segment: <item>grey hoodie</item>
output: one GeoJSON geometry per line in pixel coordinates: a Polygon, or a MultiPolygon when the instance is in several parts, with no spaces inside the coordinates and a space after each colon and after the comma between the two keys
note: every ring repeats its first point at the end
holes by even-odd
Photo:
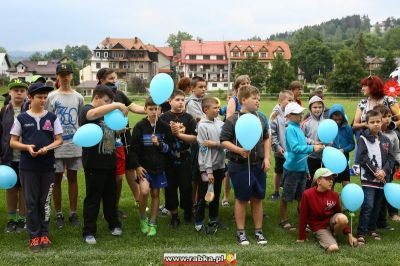
{"type": "Polygon", "coordinates": [[[400,163],[400,148],[399,139],[395,131],[393,130],[389,130],[389,129],[384,132],[382,132],[382,135],[386,136],[390,141],[391,142],[393,147],[392,152],[393,150],[393,156],[398,164],[400,163]]]}
{"type": "Polygon", "coordinates": [[[284,149],[286,152],[286,142],[285,138],[286,124],[286,120],[284,116],[284,112],[281,108],[279,104],[277,104],[273,109],[270,118],[271,138],[272,144],[272,148],[276,157],[283,157],[282,155],[277,152],[278,148],[280,147],[284,149]],[[276,116],[274,120],[271,119],[272,115],[272,113],[276,113],[276,116]]]}
{"type": "Polygon", "coordinates": [[[198,158],[199,168],[201,172],[213,173],[213,170],[216,170],[225,168],[225,153],[223,148],[220,144],[220,136],[223,124],[225,124],[217,118],[211,121],[206,118],[202,118],[198,124],[198,128],[197,141],[199,145],[199,153],[198,158]],[[210,140],[218,142],[218,147],[209,148],[205,147],[202,143],[206,140],[210,140]]]}
{"type": "MultiPolygon", "coordinates": [[[[320,123],[324,120],[323,113],[325,109],[325,105],[323,101],[320,97],[316,96],[314,96],[309,100],[309,104],[310,116],[306,119],[304,120],[301,126],[307,140],[307,144],[309,144],[314,145],[315,141],[319,141],[317,133],[318,127],[320,123]],[[311,111],[311,105],[316,102],[322,102],[323,104],[323,110],[321,116],[318,118],[313,115],[311,111]]],[[[312,153],[309,157],[316,159],[322,159],[322,152],[318,152],[320,153],[312,153]]]]}
{"type": "Polygon", "coordinates": [[[204,112],[202,110],[202,98],[199,98],[192,94],[190,96],[185,99],[185,106],[186,112],[193,116],[194,119],[196,120],[200,118],[204,118],[205,116],[204,112]]]}

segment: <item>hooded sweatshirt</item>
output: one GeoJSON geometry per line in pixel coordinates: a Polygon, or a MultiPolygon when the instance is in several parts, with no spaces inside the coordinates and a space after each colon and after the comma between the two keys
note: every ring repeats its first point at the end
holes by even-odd
{"type": "Polygon", "coordinates": [[[395,131],[394,129],[387,129],[386,131],[382,132],[382,135],[386,136],[390,141],[392,144],[393,151],[393,155],[397,164],[400,164],[400,144],[398,136],[395,131]]]}
{"type": "Polygon", "coordinates": [[[276,157],[282,157],[282,155],[278,153],[277,152],[279,148],[283,148],[286,152],[286,142],[285,138],[286,124],[286,120],[284,116],[284,112],[278,103],[273,109],[272,112],[276,114],[275,120],[271,120],[271,116],[270,119],[271,135],[272,147],[272,148],[276,157]]]}
{"type": "Polygon", "coordinates": [[[193,117],[197,122],[198,120],[197,119],[206,117],[202,109],[202,98],[199,98],[197,97],[193,94],[192,94],[187,98],[185,100],[185,108],[187,113],[193,116],[193,117]]]}
{"type": "Polygon", "coordinates": [[[198,125],[198,130],[197,139],[199,146],[199,157],[198,155],[199,168],[201,172],[213,173],[213,170],[216,170],[225,168],[225,153],[223,148],[220,144],[220,136],[222,128],[224,124],[222,121],[216,118],[212,121],[206,118],[202,118],[198,125]],[[219,145],[216,147],[208,148],[203,145],[203,142],[206,140],[216,141],[219,145]]]}
{"type": "Polygon", "coordinates": [[[338,111],[341,115],[343,119],[340,125],[338,125],[338,133],[336,137],[333,142],[333,147],[339,149],[343,149],[345,155],[348,160],[349,156],[349,153],[354,150],[355,146],[355,144],[353,136],[353,132],[351,127],[348,123],[344,110],[343,106],[340,104],[334,104],[330,109],[328,116],[329,119],[332,119],[332,115],[338,111]]]}
{"type": "Polygon", "coordinates": [[[391,176],[395,161],[392,150],[392,145],[389,139],[385,136],[380,133],[376,136],[373,135],[368,128],[363,130],[359,139],[358,142],[357,154],[360,161],[361,171],[361,185],[364,186],[383,189],[384,183],[378,180],[373,174],[380,169],[384,171],[386,175],[385,180],[390,181],[391,180],[390,176],[391,176]]]}
{"type": "MultiPolygon", "coordinates": [[[[309,101],[309,105],[310,115],[306,120],[304,120],[301,127],[305,135],[308,144],[314,145],[315,141],[319,141],[317,133],[318,127],[320,123],[324,120],[323,114],[325,107],[325,106],[322,99],[321,98],[317,96],[313,96],[309,101]],[[323,106],[323,109],[321,114],[318,118],[311,112],[311,105],[316,102],[322,102],[323,106]]],[[[322,160],[322,152],[318,152],[320,153],[311,153],[310,158],[318,159],[322,160]]]]}

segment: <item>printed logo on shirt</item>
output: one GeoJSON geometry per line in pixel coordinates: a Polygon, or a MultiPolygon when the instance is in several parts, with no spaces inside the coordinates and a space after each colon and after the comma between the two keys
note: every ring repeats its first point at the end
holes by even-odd
{"type": "Polygon", "coordinates": [[[49,131],[53,131],[53,128],[50,120],[46,120],[42,129],[45,130],[49,131]]]}
{"type": "Polygon", "coordinates": [[[385,151],[385,153],[389,153],[389,143],[382,143],[382,145],[385,151]]]}
{"type": "Polygon", "coordinates": [[[336,205],[336,201],[329,201],[329,199],[326,203],[325,211],[326,210],[331,210],[336,205]]]}
{"type": "Polygon", "coordinates": [[[29,123],[27,124],[23,124],[23,127],[33,127],[36,125],[33,123],[29,123]]]}

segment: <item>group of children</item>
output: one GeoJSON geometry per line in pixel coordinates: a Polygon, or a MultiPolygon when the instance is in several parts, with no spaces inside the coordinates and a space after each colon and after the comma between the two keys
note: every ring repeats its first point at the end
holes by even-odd
{"type": "MultiPolygon", "coordinates": [[[[201,77],[192,78],[189,84],[192,94],[188,97],[182,90],[176,89],[161,110],[149,96],[142,107],[125,100],[115,86],[114,72],[108,68],[99,70],[99,84],[93,92],[91,103],[84,105],[83,97],[71,88],[72,68],[67,63],[57,66],[57,77],[60,87],[56,90],[40,82],[29,85],[18,79],[9,84],[10,102],[1,109],[1,131],[2,164],[10,165],[20,177],[16,187],[7,191],[7,201],[10,220],[6,232],[23,231],[26,214],[31,250],[36,252],[51,245],[48,232],[51,197],[54,193],[57,227],[63,227],[63,216],[61,208],[61,180],[66,169],[69,188],[70,207],[69,218],[71,224],[78,226],[80,222],[77,213],[77,171],[83,165],[86,187],[86,194],[83,206],[83,239],[88,244],[96,244],[97,220],[101,202],[104,215],[112,235],[122,235],[122,226],[118,212],[119,176],[132,170],[135,175],[139,193],[134,193],[139,205],[140,231],[149,236],[157,235],[157,219],[161,189],[165,189],[165,206],[171,215],[170,227],[175,228],[180,224],[178,209],[182,208],[184,221],[189,222],[194,218],[194,227],[197,232],[215,233],[222,225],[218,219],[220,197],[224,179],[231,182],[235,197],[234,212],[237,242],[243,246],[250,243],[245,230],[247,204],[251,207],[256,242],[262,245],[267,243],[263,230],[263,202],[266,190],[266,173],[270,167],[271,147],[275,158],[275,175],[273,200],[280,199],[280,227],[289,230],[296,229],[288,220],[288,203],[297,200],[301,219],[298,241],[305,240],[304,229],[308,223],[312,232],[328,226],[327,220],[315,227],[301,201],[306,189],[313,190],[318,182],[318,191],[332,190],[335,183],[350,183],[349,168],[337,175],[327,172],[321,173],[323,145],[330,145],[342,151],[347,159],[355,146],[351,127],[341,105],[335,104],[328,111],[320,94],[311,95],[309,101],[309,116],[302,122],[303,108],[300,101],[301,83],[293,82],[288,90],[280,91],[278,104],[273,108],[269,121],[260,110],[260,91],[251,85],[248,76],[240,77],[227,117],[223,121],[219,118],[220,102],[217,98],[205,96],[207,82],[201,77]],[[240,116],[248,113],[255,115],[262,125],[262,134],[252,151],[244,150],[235,134],[235,125],[240,116]],[[131,130],[112,131],[104,122],[104,115],[117,109],[127,115],[129,111],[147,114],[131,130]],[[93,147],[79,147],[71,142],[78,127],[89,123],[99,124],[103,131],[103,139],[93,147]],[[339,132],[333,143],[320,143],[317,134],[318,125],[328,117],[338,124],[339,132]],[[332,177],[329,182],[320,188],[320,177],[332,177]],[[146,213],[149,194],[151,198],[150,218],[146,213]],[[209,215],[206,223],[205,212],[207,205],[209,215]],[[283,186],[282,196],[278,191],[283,186]]],[[[352,245],[365,242],[365,237],[368,233],[378,240],[377,226],[387,228],[386,207],[392,216],[398,212],[384,201],[382,187],[390,178],[400,155],[398,139],[390,129],[390,111],[379,105],[367,114],[367,127],[359,141],[357,151],[360,155],[361,177],[365,200],[361,210],[357,241],[349,236],[352,245]]],[[[325,215],[334,215],[340,213],[340,202],[329,200],[329,210],[336,210],[325,215]]],[[[337,222],[342,230],[347,225],[343,217],[336,215],[332,222],[337,222]]],[[[336,251],[332,241],[319,242],[329,251],[336,251]]],[[[321,235],[326,238],[326,231],[321,235]]]]}

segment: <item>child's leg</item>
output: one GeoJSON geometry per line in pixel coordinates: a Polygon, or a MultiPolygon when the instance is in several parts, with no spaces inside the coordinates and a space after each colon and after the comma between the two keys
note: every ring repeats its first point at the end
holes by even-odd
{"type": "Polygon", "coordinates": [[[17,222],[17,216],[16,209],[17,211],[18,192],[19,188],[16,184],[13,188],[9,189],[6,190],[7,209],[10,222],[11,221],[17,222]]]}
{"type": "Polygon", "coordinates": [[[282,199],[280,203],[280,220],[281,222],[289,220],[288,219],[288,213],[287,206],[287,202],[282,199]]]}
{"type": "MultiPolygon", "coordinates": [[[[64,171],[62,172],[56,172],[55,175],[55,180],[53,194],[54,206],[56,213],[61,213],[62,211],[62,192],[61,185],[64,172],[64,171]]],[[[62,162],[62,158],[57,160],[61,160],[62,162]]]]}
{"type": "Polygon", "coordinates": [[[165,169],[168,185],[165,189],[165,203],[166,207],[171,213],[172,214],[177,214],[178,210],[177,209],[179,204],[178,197],[178,178],[180,170],[179,168],[175,172],[174,167],[174,162],[172,161],[167,160],[165,169]]]}
{"type": "Polygon", "coordinates": [[[112,230],[116,228],[121,228],[121,223],[119,220],[117,210],[117,192],[116,175],[115,170],[103,170],[107,176],[105,179],[103,190],[103,210],[104,216],[108,223],[109,229],[112,230]]]}
{"type": "Polygon", "coordinates": [[[368,227],[369,231],[376,231],[377,227],[377,223],[380,211],[381,211],[382,203],[382,202],[384,198],[384,194],[383,189],[374,189],[375,191],[374,197],[373,208],[371,214],[370,221],[369,219],[368,227]]]}
{"type": "Polygon", "coordinates": [[[349,222],[347,216],[341,213],[337,213],[331,218],[335,218],[333,220],[334,227],[333,228],[333,235],[336,239],[338,237],[341,232],[343,232],[343,229],[347,226],[349,222]]]}
{"type": "Polygon", "coordinates": [[[219,200],[221,192],[222,186],[222,182],[224,178],[224,174],[225,170],[223,169],[219,169],[215,171],[214,172],[214,199],[209,205],[209,216],[210,222],[216,222],[217,220],[219,209],[219,200]]]}
{"type": "Polygon", "coordinates": [[[229,177],[229,175],[227,171],[225,173],[225,177],[223,179],[224,195],[223,202],[227,202],[228,202],[228,204],[230,199],[229,199],[231,188],[229,177]]]}
{"type": "Polygon", "coordinates": [[[274,192],[278,194],[279,194],[280,187],[282,176],[283,175],[279,173],[275,173],[274,176],[274,192]]]}
{"type": "Polygon", "coordinates": [[[175,173],[179,179],[178,181],[179,183],[180,205],[180,207],[184,210],[185,214],[185,218],[190,218],[192,215],[192,209],[193,205],[192,200],[192,188],[191,179],[190,177],[192,173],[191,168],[191,160],[190,156],[188,156],[182,160],[178,171],[180,172],[179,174],[175,173]]]}
{"type": "Polygon", "coordinates": [[[378,214],[377,225],[378,228],[384,228],[388,225],[387,220],[387,210],[388,204],[385,197],[382,200],[380,209],[378,214]]]}
{"type": "Polygon", "coordinates": [[[119,204],[122,188],[123,175],[116,175],[116,198],[117,206],[118,208],[119,204]]]}
{"type": "Polygon", "coordinates": [[[41,222],[41,236],[47,236],[49,235],[48,230],[50,218],[51,206],[51,200],[53,191],[55,175],[53,171],[49,171],[51,172],[46,172],[40,173],[40,184],[39,207],[39,211],[41,222]]]}
{"type": "Polygon", "coordinates": [[[156,221],[158,212],[159,204],[159,197],[160,189],[158,188],[154,188],[156,189],[151,189],[151,195],[152,199],[151,206],[151,214],[150,223],[152,224],[156,224],[156,221]]]}
{"type": "Polygon", "coordinates": [[[249,201],[243,201],[236,199],[235,200],[235,204],[234,209],[235,219],[237,230],[243,230],[245,229],[245,225],[246,207],[249,201]]]}
{"type": "Polygon", "coordinates": [[[18,190],[18,202],[19,216],[21,217],[25,217],[26,215],[26,205],[22,187],[19,187],[18,190]]]}
{"type": "MultiPolygon", "coordinates": [[[[205,196],[207,192],[208,184],[208,182],[204,182],[201,180],[199,184],[198,193],[198,198],[196,206],[195,219],[195,224],[198,225],[203,224],[204,219],[205,215],[205,207],[206,203],[205,200],[205,196]]],[[[210,203],[209,206],[209,210],[211,213],[211,205],[212,203],[210,203]]],[[[214,197],[213,203],[216,201],[214,197]]],[[[217,204],[218,206],[218,202],[217,200],[217,204]]]]}
{"type": "Polygon", "coordinates": [[[41,224],[39,214],[39,201],[40,197],[39,192],[40,194],[40,177],[39,179],[40,174],[30,171],[20,170],[20,178],[23,189],[24,194],[27,213],[27,226],[29,233],[31,239],[37,237],[41,237],[41,224]]]}
{"type": "Polygon", "coordinates": [[[359,235],[366,236],[368,232],[368,226],[370,222],[371,217],[373,208],[374,207],[375,189],[373,188],[363,186],[362,188],[364,192],[364,201],[361,207],[361,209],[359,219],[359,223],[357,231],[358,236],[359,235]]]}
{"type": "Polygon", "coordinates": [[[255,229],[261,229],[262,227],[263,216],[262,201],[253,197],[250,201],[251,203],[252,214],[254,226],[255,229]]]}
{"type": "MultiPolygon", "coordinates": [[[[77,172],[77,170],[67,170],[68,188],[69,197],[70,209],[70,213],[76,213],[77,209],[78,191],[77,172]]],[[[74,160],[76,159],[75,157],[74,160]]]]}
{"type": "Polygon", "coordinates": [[[138,201],[139,201],[140,197],[140,189],[138,184],[136,181],[136,172],[133,170],[135,169],[126,169],[126,171],[125,176],[128,184],[133,194],[135,200],[138,201]]]}
{"type": "Polygon", "coordinates": [[[94,235],[97,230],[97,219],[100,207],[100,204],[107,176],[107,172],[100,170],[88,169],[84,169],[85,174],[86,194],[84,201],[83,208],[83,215],[84,219],[83,234],[84,237],[88,235],[94,235]]]}
{"type": "Polygon", "coordinates": [[[146,218],[146,214],[147,200],[150,188],[148,180],[145,178],[141,179],[140,178],[139,185],[140,191],[139,210],[139,214],[141,219],[145,219],[146,218]]]}

